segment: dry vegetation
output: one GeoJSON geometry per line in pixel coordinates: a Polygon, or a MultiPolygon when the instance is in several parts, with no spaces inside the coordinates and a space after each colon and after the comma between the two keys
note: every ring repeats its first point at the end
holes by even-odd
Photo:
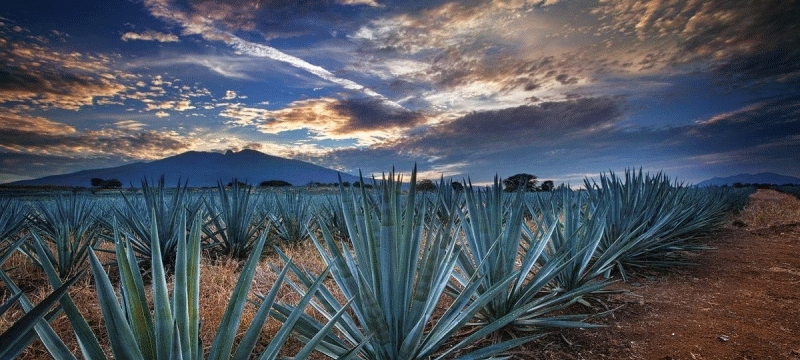
{"type": "Polygon", "coordinates": [[[751,229],[764,228],[773,226],[795,224],[800,222],[800,199],[793,196],[782,193],[772,190],[759,190],[751,196],[747,207],[740,212],[732,224],[735,226],[743,226],[751,229]]]}
{"type": "MultiPolygon", "coordinates": [[[[207,351],[213,339],[233,289],[238,279],[241,263],[233,260],[214,260],[204,257],[201,263],[201,337],[207,351]]],[[[37,303],[52,291],[44,273],[28,258],[18,252],[6,262],[7,272],[33,303],[37,303]]],[[[112,354],[108,339],[102,338],[106,333],[91,273],[86,273],[68,292],[78,306],[80,311],[94,331],[107,354],[112,354]]],[[[287,246],[284,251],[296,265],[306,268],[315,273],[322,273],[324,266],[315,248],[309,243],[287,246]]],[[[251,293],[265,294],[276,280],[276,274],[271,268],[270,263],[280,269],[283,263],[275,252],[270,252],[260,263],[255,276],[251,293]]],[[[50,324],[74,354],[81,354],[68,319],[61,316],[50,324]]],[[[49,354],[42,344],[37,339],[18,359],[35,359],[50,358],[49,354]]],[[[257,352],[265,348],[272,336],[280,327],[280,323],[271,318],[262,330],[260,346],[256,347],[257,352]]],[[[11,326],[24,312],[16,306],[0,317],[0,332],[11,326]]],[[[246,306],[240,326],[239,336],[241,336],[258,308],[251,303],[246,306]]],[[[290,303],[296,303],[299,298],[296,292],[285,285],[279,296],[279,300],[290,303]]],[[[301,346],[298,342],[289,342],[284,349],[285,354],[297,353],[301,346]]],[[[10,297],[4,283],[0,282],[0,304],[10,297]]],[[[102,261],[111,261],[113,254],[97,252],[102,261]]],[[[112,280],[116,278],[112,267],[108,266],[112,280]]],[[[150,287],[145,287],[149,301],[151,298],[150,287]]],[[[250,300],[258,301],[253,295],[250,300]]]]}
{"type": "MultiPolygon", "coordinates": [[[[233,288],[238,278],[241,263],[233,260],[214,260],[204,257],[201,264],[201,336],[207,352],[211,343],[233,288]]],[[[800,224],[800,200],[791,196],[768,190],[761,190],[751,196],[749,205],[726,224],[727,228],[743,227],[749,230],[788,224],[800,224]]],[[[15,280],[32,302],[36,303],[52,291],[45,276],[29,259],[17,253],[6,264],[8,274],[15,280]]],[[[106,334],[91,275],[88,271],[84,276],[69,292],[83,315],[97,335],[106,353],[111,354],[108,339],[101,338],[106,334]]],[[[317,274],[323,272],[324,266],[313,244],[306,242],[289,246],[282,249],[296,265],[317,274]]],[[[271,266],[281,269],[283,263],[278,255],[271,251],[262,260],[256,272],[251,293],[266,293],[277,277],[271,266]]],[[[71,326],[64,316],[59,316],[52,324],[53,328],[75,354],[80,354],[71,326]]],[[[20,359],[37,359],[50,357],[43,345],[38,340],[21,355],[20,359]]],[[[271,318],[262,330],[260,346],[255,351],[263,349],[281,325],[271,318]]],[[[7,328],[22,315],[21,309],[16,306],[0,318],[0,331],[7,328]]],[[[284,285],[284,289],[279,294],[279,301],[294,303],[300,298],[296,292],[284,285]]],[[[240,337],[256,311],[256,307],[252,303],[247,306],[240,327],[240,337]]],[[[518,354],[533,353],[531,346],[551,346],[540,341],[526,345],[518,354]]],[[[0,281],[0,304],[10,297],[10,292],[0,281]]],[[[299,343],[290,341],[284,349],[287,354],[295,353],[300,347],[299,343]]],[[[101,260],[109,261],[113,254],[105,254],[101,260]]],[[[109,267],[114,280],[113,268],[109,267]]],[[[326,358],[316,354],[315,358],[326,358]]],[[[529,358],[526,354],[518,358],[529,358]]]]}

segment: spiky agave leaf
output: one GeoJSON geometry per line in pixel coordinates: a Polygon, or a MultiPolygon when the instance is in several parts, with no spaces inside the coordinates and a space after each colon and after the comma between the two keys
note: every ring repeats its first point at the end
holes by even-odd
{"type": "Polygon", "coordinates": [[[282,194],[275,194],[274,202],[275,208],[275,212],[271,214],[272,220],[275,225],[276,237],[285,243],[293,244],[301,242],[309,238],[309,231],[311,217],[314,212],[315,205],[312,203],[310,195],[301,191],[288,191],[282,194]]]}
{"type": "Polygon", "coordinates": [[[710,189],[700,189],[673,182],[661,172],[654,175],[640,171],[626,170],[623,178],[611,172],[609,175],[601,174],[599,183],[585,181],[591,203],[602,204],[609,209],[606,218],[606,230],[598,249],[598,254],[603,254],[609,259],[613,257],[617,268],[624,279],[626,275],[625,267],[666,267],[684,264],[684,261],[670,256],[674,251],[702,249],[693,242],[695,238],[720,225],[726,214],[737,202],[736,197],[727,195],[724,191],[716,192],[710,189]]]}
{"type": "Polygon", "coordinates": [[[8,245],[11,239],[23,226],[29,210],[25,202],[11,198],[0,198],[0,252],[8,245]]]}
{"type": "MultiPolygon", "coordinates": [[[[119,237],[119,228],[115,227],[118,262],[120,272],[123,302],[119,302],[105,271],[95,255],[91,252],[90,261],[95,276],[100,303],[115,359],[165,359],[170,358],[203,359],[203,350],[199,340],[199,305],[201,234],[201,218],[195,217],[188,236],[184,233],[177,236],[176,255],[175,287],[171,299],[167,291],[165,267],[161,260],[159,241],[154,241],[151,251],[153,278],[153,303],[154,314],[150,314],[143,287],[130,243],[119,237]]],[[[273,300],[282,284],[288,268],[282,272],[270,291],[269,300],[262,304],[235,352],[233,347],[254,274],[268,235],[264,232],[259,237],[243,268],[210,348],[209,359],[248,359],[253,352],[259,334],[268,316],[273,300]]],[[[276,359],[291,330],[292,321],[279,331],[272,343],[259,355],[259,359],[276,359]]],[[[156,222],[152,222],[151,235],[153,240],[158,239],[156,222]]],[[[300,308],[289,315],[296,319],[304,313],[304,308],[300,308]]],[[[315,347],[315,340],[303,350],[305,354],[315,347]]],[[[312,298],[309,294],[300,304],[306,303],[312,298]]],[[[183,227],[186,220],[183,216],[179,221],[183,227]]]]}
{"type": "MultiPolygon", "coordinates": [[[[25,315],[16,321],[0,335],[0,358],[5,359],[15,358],[32,340],[36,333],[30,330],[38,326],[40,328],[35,331],[43,335],[41,339],[47,346],[48,350],[53,349],[58,349],[52,354],[58,358],[71,358],[69,352],[64,353],[61,351],[67,348],[52,331],[49,326],[42,323],[42,319],[46,317],[48,310],[56,304],[61,297],[65,295],[69,287],[73,285],[79,278],[82,274],[82,272],[64,282],[64,284],[53,291],[38,304],[27,311],[25,315]]],[[[12,304],[23,297],[18,292],[8,303],[12,304]]],[[[1,307],[5,310],[8,306],[4,303],[1,307]]],[[[1,269],[0,273],[5,274],[1,269]]]]}
{"type": "Polygon", "coordinates": [[[253,197],[253,190],[251,186],[240,187],[239,182],[234,180],[229,191],[219,180],[215,198],[208,198],[205,203],[206,208],[212,220],[204,228],[204,232],[213,239],[217,248],[221,254],[230,256],[234,258],[243,259],[247,257],[252,249],[260,233],[268,230],[270,226],[266,219],[267,217],[258,211],[261,201],[261,197],[253,197]]]}
{"type": "MultiPolygon", "coordinates": [[[[98,234],[101,230],[97,224],[97,202],[83,195],[73,194],[68,197],[58,196],[51,200],[41,200],[35,203],[35,211],[31,212],[29,220],[32,225],[33,240],[39,242],[46,241],[54,245],[54,253],[49,246],[44,246],[48,259],[57,269],[60,277],[64,278],[83,266],[90,250],[100,238],[98,234]]],[[[33,246],[29,244],[26,248],[28,254],[37,254],[32,250],[33,246]]],[[[37,257],[37,262],[42,261],[37,257]]]]}
{"type": "MultiPolygon", "coordinates": [[[[333,357],[351,355],[354,349],[360,347],[361,356],[371,359],[421,359],[431,357],[458,331],[463,329],[484,304],[492,299],[511,281],[511,277],[499,282],[497,286],[480,295],[475,291],[480,285],[478,277],[467,283],[464,290],[440,318],[434,319],[434,312],[449,282],[458,257],[453,222],[440,223],[427,221],[433,214],[418,200],[412,186],[406,195],[401,194],[402,179],[393,172],[376,185],[374,194],[368,194],[364,187],[348,192],[340,185],[342,207],[350,245],[338,244],[325,225],[321,223],[322,242],[312,233],[311,238],[326,263],[332,267],[332,274],[339,291],[352,300],[352,315],[345,312],[336,326],[340,335],[326,334],[317,349],[333,357]],[[431,226],[426,232],[425,223],[431,226]]],[[[343,306],[324,285],[318,292],[312,306],[329,319],[340,312],[343,306]]],[[[293,266],[298,283],[288,282],[301,294],[320,278],[293,266]]],[[[311,317],[302,317],[297,327],[302,339],[311,337],[323,327],[311,317]]],[[[493,348],[494,352],[481,355],[489,357],[515,344],[504,343],[493,348]]],[[[450,348],[449,352],[461,350],[470,344],[463,341],[450,348]]],[[[276,307],[281,319],[294,307],[276,307]]],[[[490,323],[494,327],[506,326],[512,319],[490,323]]],[[[411,183],[416,183],[416,168],[411,175],[411,183]]]]}
{"type": "Polygon", "coordinates": [[[577,244],[581,239],[574,237],[569,239],[557,238],[558,216],[542,216],[541,212],[531,211],[538,225],[534,231],[526,224],[524,193],[504,194],[500,179],[495,178],[493,186],[480,190],[469,184],[464,188],[465,210],[457,210],[463,235],[462,244],[468,250],[462,252],[458,259],[458,270],[453,278],[452,293],[459,294],[458,287],[465,287],[470,278],[480,276],[481,284],[477,291],[479,295],[508,278],[512,279],[510,286],[503,287],[500,295],[481,307],[478,317],[479,322],[490,323],[499,319],[511,319],[515,329],[541,333],[552,327],[588,327],[592,325],[583,322],[590,314],[578,314],[565,321],[554,314],[578,300],[582,296],[598,289],[594,284],[580,284],[572,287],[567,291],[555,284],[570,271],[583,271],[575,268],[579,263],[585,267],[592,254],[592,248],[577,244]],[[573,252],[565,247],[574,245],[573,252]],[[561,244],[557,252],[555,243],[561,244]]]}
{"type": "Polygon", "coordinates": [[[55,313],[46,313],[65,293],[68,288],[80,277],[81,273],[55,287],[55,291],[38,305],[33,305],[1,267],[6,261],[27,239],[23,237],[15,242],[8,245],[0,250],[0,277],[13,294],[10,299],[0,305],[0,316],[18,301],[26,313],[23,317],[14,322],[0,337],[0,358],[13,358],[32,342],[37,335],[54,358],[59,359],[74,359],[72,355],[50,326],[48,322],[55,313]]]}
{"type": "MultiPolygon", "coordinates": [[[[162,261],[168,268],[172,267],[175,256],[178,234],[187,231],[186,227],[181,227],[179,218],[187,215],[187,190],[186,181],[182,186],[179,180],[177,187],[168,190],[165,184],[164,175],[159,180],[155,186],[149,183],[146,179],[142,181],[142,196],[128,196],[123,193],[124,205],[116,209],[116,217],[120,222],[122,227],[133,236],[129,239],[132,247],[136,254],[137,262],[146,267],[150,267],[152,250],[151,245],[154,240],[151,234],[151,224],[155,222],[160,244],[162,261]],[[155,210],[155,218],[151,213],[155,210]]],[[[111,224],[107,224],[110,229],[111,224]]]]}

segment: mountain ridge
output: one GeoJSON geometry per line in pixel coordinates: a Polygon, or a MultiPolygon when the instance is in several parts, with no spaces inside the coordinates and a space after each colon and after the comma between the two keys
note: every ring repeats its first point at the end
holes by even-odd
{"type": "Polygon", "coordinates": [[[800,185],[800,178],[769,172],[760,172],[762,173],[752,174],[744,173],[726,177],[714,177],[710,179],[702,181],[696,185],[699,187],[712,186],[733,185],[734,183],[749,184],[770,184],[775,185],[796,184],[800,185]]]}
{"type": "Polygon", "coordinates": [[[303,161],[283,158],[253,150],[246,149],[238,152],[228,151],[224,153],[191,151],[149,162],[137,162],[109,168],[90,169],[64,174],[52,175],[34,179],[16,181],[3,184],[13,186],[59,186],[90,187],[92,178],[117,179],[125,186],[139,187],[143,179],[154,180],[163,175],[167,185],[187,181],[190,187],[201,187],[216,186],[218,181],[228,182],[235,178],[257,186],[261,181],[280,180],[288,182],[295,186],[305,185],[311,182],[328,183],[337,183],[341,173],[342,181],[357,182],[358,177],[303,161]]]}

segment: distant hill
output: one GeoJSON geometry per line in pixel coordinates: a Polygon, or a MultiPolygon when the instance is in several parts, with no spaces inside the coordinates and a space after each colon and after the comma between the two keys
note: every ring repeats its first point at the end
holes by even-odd
{"type": "MultiPolygon", "coordinates": [[[[180,179],[182,183],[188,180],[188,185],[194,187],[216,186],[218,179],[228,183],[234,178],[257,186],[261,181],[282,180],[298,187],[312,182],[327,183],[338,183],[338,171],[301,161],[272,156],[253,150],[243,150],[239,152],[216,153],[192,151],[150,162],[138,162],[117,167],[87,170],[67,174],[50,176],[29,180],[16,181],[8,184],[21,186],[38,185],[90,187],[92,178],[117,179],[126,187],[132,185],[138,187],[143,179],[156,180],[164,174],[167,186],[175,186],[180,179]]],[[[354,182],[358,181],[358,177],[342,173],[342,181],[354,182]]]]}
{"type": "Polygon", "coordinates": [[[751,174],[741,174],[723,178],[717,177],[703,181],[697,184],[698,187],[711,186],[733,185],[734,183],[749,184],[771,184],[775,185],[794,184],[800,185],[800,178],[796,177],[777,174],[776,173],[764,172],[765,173],[751,174]]]}

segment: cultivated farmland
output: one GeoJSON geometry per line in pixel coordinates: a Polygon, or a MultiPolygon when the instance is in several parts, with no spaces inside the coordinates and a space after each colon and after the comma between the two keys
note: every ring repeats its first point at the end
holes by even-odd
{"type": "MultiPolygon", "coordinates": [[[[751,257],[736,239],[747,228],[754,243],[760,235],[782,230],[781,254],[795,250],[794,256],[765,258],[770,273],[795,277],[794,283],[777,284],[795,292],[776,292],[797,309],[797,214],[769,207],[796,200],[779,194],[776,201],[758,198],[745,208],[754,188],[695,188],[682,185],[664,175],[629,171],[624,174],[603,174],[597,183],[586,181],[583,191],[562,188],[549,192],[503,192],[500,178],[487,188],[464,184],[463,191],[440,181],[435,192],[418,193],[399,176],[392,172],[369,188],[342,187],[329,193],[312,193],[297,189],[275,192],[237,186],[203,190],[145,182],[139,190],[103,194],[43,193],[25,197],[6,196],[0,202],[0,233],[2,358],[72,358],[276,358],[280,356],[373,359],[486,358],[506,353],[516,358],[616,358],[644,354],[649,345],[685,357],[708,349],[684,349],[662,338],[661,330],[687,338],[700,336],[686,330],[693,323],[661,325],[659,311],[715,314],[734,300],[713,296],[749,296],[720,288],[706,295],[701,289],[715,289],[715,272],[735,273],[721,258],[751,257]],[[704,298],[667,297],[658,290],[661,285],[704,298]],[[697,285],[682,290],[675,282],[697,285]]],[[[711,340],[729,346],[746,343],[732,324],[711,340]]],[[[758,354],[790,355],[799,345],[776,338],[782,345],[758,354]]],[[[799,335],[797,322],[780,325],[789,334],[799,335]]]]}

